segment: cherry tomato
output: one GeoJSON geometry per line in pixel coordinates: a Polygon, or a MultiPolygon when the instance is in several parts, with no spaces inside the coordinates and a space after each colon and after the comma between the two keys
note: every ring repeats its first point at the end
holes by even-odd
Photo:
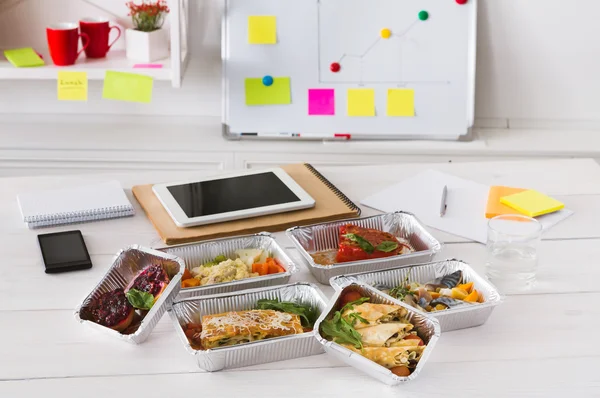
{"type": "Polygon", "coordinates": [[[406,340],[411,339],[415,339],[419,340],[419,346],[423,346],[424,344],[423,340],[419,337],[416,335],[414,335],[410,334],[403,338],[406,340]]]}
{"type": "Polygon", "coordinates": [[[354,301],[359,300],[362,296],[359,292],[355,291],[349,291],[341,296],[340,305],[342,307],[346,305],[348,303],[354,301]]]}
{"type": "Polygon", "coordinates": [[[406,377],[410,375],[411,373],[408,367],[404,366],[396,366],[398,367],[391,368],[391,372],[398,376],[402,377],[406,377]]]}

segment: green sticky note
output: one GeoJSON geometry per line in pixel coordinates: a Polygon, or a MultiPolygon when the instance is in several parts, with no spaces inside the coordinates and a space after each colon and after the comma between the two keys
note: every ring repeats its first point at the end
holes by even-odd
{"type": "Polygon", "coordinates": [[[152,77],[144,75],[130,73],[110,71],[106,71],[103,89],[103,99],[115,100],[133,102],[148,103],[152,102],[153,81],[152,77]]]}
{"type": "Polygon", "coordinates": [[[44,60],[31,48],[20,48],[18,49],[4,50],[4,55],[11,64],[16,67],[36,67],[45,65],[44,60]]]}
{"type": "Polygon", "coordinates": [[[276,44],[277,40],[277,24],[275,16],[248,16],[248,44],[276,44]]]}
{"type": "Polygon", "coordinates": [[[376,115],[375,110],[375,93],[374,89],[348,89],[347,96],[347,108],[348,116],[357,117],[373,117],[376,115]]]}
{"type": "Polygon", "coordinates": [[[414,102],[414,90],[410,89],[388,89],[387,106],[387,116],[408,117],[415,117],[414,102]]]}
{"type": "Polygon", "coordinates": [[[277,77],[273,79],[273,84],[269,86],[263,85],[263,79],[259,78],[249,78],[245,79],[245,91],[246,105],[280,105],[291,104],[291,94],[290,77],[277,77]]]}

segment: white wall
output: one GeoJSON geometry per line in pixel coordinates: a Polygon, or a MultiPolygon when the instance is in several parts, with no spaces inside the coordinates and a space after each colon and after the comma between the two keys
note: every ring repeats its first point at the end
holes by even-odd
{"type": "MultiPolygon", "coordinates": [[[[479,41],[476,117],[503,126],[549,125],[556,123],[572,126],[600,127],[599,97],[600,89],[600,25],[597,21],[600,14],[600,0],[480,0],[479,41]]],[[[82,104],[62,103],[55,100],[55,82],[0,81],[0,113],[10,114],[29,113],[79,113],[220,116],[220,0],[190,0],[192,8],[192,57],[182,89],[173,89],[166,83],[157,83],[153,103],[149,105],[112,103],[100,99],[100,82],[91,83],[90,101],[82,104]]],[[[51,2],[53,10],[61,10],[60,17],[74,19],[93,10],[78,0],[24,0],[23,4],[0,16],[0,45],[6,41],[6,35],[11,34],[11,20],[24,24],[41,23],[56,16],[42,11],[51,2]]],[[[102,0],[122,4],[125,0],[102,0]]]]}

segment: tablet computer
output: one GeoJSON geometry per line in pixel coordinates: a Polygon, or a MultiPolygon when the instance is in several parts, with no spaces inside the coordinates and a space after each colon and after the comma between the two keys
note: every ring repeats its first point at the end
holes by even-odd
{"type": "Polygon", "coordinates": [[[253,171],[246,170],[234,173],[173,183],[157,184],[153,185],[153,191],[177,226],[184,227],[203,225],[315,207],[315,200],[281,168],[273,168],[253,171]]]}

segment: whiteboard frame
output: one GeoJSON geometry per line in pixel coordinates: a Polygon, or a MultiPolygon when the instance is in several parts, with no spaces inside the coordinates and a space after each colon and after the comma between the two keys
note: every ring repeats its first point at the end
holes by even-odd
{"type": "MultiPolygon", "coordinates": [[[[468,45],[468,94],[467,113],[466,117],[467,125],[464,134],[450,135],[431,135],[419,134],[409,135],[405,134],[401,135],[387,134],[352,134],[350,139],[367,141],[388,140],[408,141],[413,140],[458,141],[471,141],[475,117],[476,68],[477,54],[477,40],[478,0],[469,0],[472,4],[474,16],[471,21],[470,29],[472,33],[468,45]]],[[[222,79],[222,136],[228,140],[305,140],[312,141],[335,140],[346,140],[350,138],[343,134],[338,137],[333,136],[335,132],[325,133],[321,136],[312,134],[304,137],[300,131],[297,135],[284,132],[277,134],[267,134],[259,132],[231,132],[228,122],[227,106],[228,102],[227,67],[228,39],[228,20],[227,16],[229,0],[224,0],[221,27],[222,32],[221,39],[222,79]]]]}

